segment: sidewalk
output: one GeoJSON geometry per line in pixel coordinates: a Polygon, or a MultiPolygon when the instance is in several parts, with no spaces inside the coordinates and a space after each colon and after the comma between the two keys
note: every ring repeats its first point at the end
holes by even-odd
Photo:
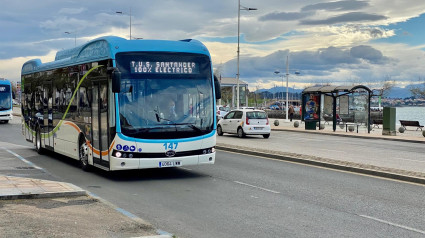
{"type": "Polygon", "coordinates": [[[369,134],[367,131],[367,127],[365,125],[359,126],[359,130],[358,134],[356,127],[353,132],[347,131],[345,125],[342,125],[342,129],[338,124],[334,133],[332,123],[327,124],[321,123],[326,127],[321,131],[317,126],[315,130],[305,130],[305,123],[298,120],[294,120],[291,122],[286,122],[285,119],[270,119],[270,123],[272,130],[291,131],[307,133],[316,133],[330,135],[342,136],[357,137],[373,139],[393,140],[414,142],[421,143],[425,143],[425,138],[422,134],[422,130],[417,130],[413,127],[408,127],[404,133],[399,133],[398,129],[401,125],[396,125],[396,135],[392,136],[382,135],[382,124],[378,127],[373,127],[369,134]],[[275,120],[278,120],[279,124],[278,126],[273,125],[275,120]],[[299,123],[299,127],[294,127],[294,123],[297,121],[299,123]]]}
{"type": "MultiPolygon", "coordinates": [[[[217,149],[245,154],[253,155],[288,161],[330,168],[340,170],[349,171],[399,180],[425,184],[425,168],[422,157],[416,159],[421,161],[415,162],[414,158],[406,158],[403,160],[389,160],[385,157],[367,156],[363,157],[359,156],[346,157],[334,153],[324,155],[317,155],[315,148],[307,148],[298,143],[290,144],[282,144],[282,142],[274,139],[272,135],[268,140],[260,140],[252,139],[242,140],[233,136],[225,136],[217,137],[217,149]]],[[[316,135],[329,135],[343,137],[353,137],[365,139],[382,140],[388,140],[404,142],[425,144],[425,138],[420,130],[416,131],[416,128],[409,128],[403,133],[397,132],[396,136],[390,136],[382,135],[382,125],[378,128],[374,127],[369,134],[366,126],[360,126],[358,131],[346,132],[346,127],[337,125],[336,131],[334,132],[331,124],[326,124],[324,130],[319,130],[316,126],[316,130],[305,130],[305,124],[296,119],[291,122],[287,122],[283,119],[278,119],[280,125],[276,126],[274,124],[275,119],[269,119],[271,125],[272,131],[284,131],[302,133],[308,133],[316,135]],[[294,127],[294,121],[298,121],[300,127],[294,127]]]]}

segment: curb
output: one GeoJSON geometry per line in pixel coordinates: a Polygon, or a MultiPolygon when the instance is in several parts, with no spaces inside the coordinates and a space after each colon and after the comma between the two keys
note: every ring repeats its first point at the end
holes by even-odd
{"type": "Polygon", "coordinates": [[[383,170],[389,170],[383,167],[381,171],[377,166],[376,169],[371,169],[358,167],[347,165],[341,165],[334,163],[330,163],[311,159],[301,158],[291,157],[293,156],[275,154],[258,151],[250,150],[250,148],[234,148],[228,147],[221,145],[217,145],[216,148],[217,149],[230,152],[234,152],[242,154],[257,156],[275,159],[279,160],[304,164],[327,168],[343,171],[353,172],[356,173],[397,180],[425,185],[425,177],[418,177],[400,174],[401,173],[394,173],[387,171],[383,170]]]}
{"type": "Polygon", "coordinates": [[[61,183],[65,184],[68,186],[72,187],[75,191],[57,192],[51,192],[35,193],[27,192],[29,193],[16,194],[4,195],[0,195],[0,200],[9,200],[24,199],[28,199],[49,198],[67,197],[76,196],[86,196],[87,192],[78,187],[74,185],[73,184],[60,182],[61,183]]]}
{"type": "Polygon", "coordinates": [[[329,132],[317,132],[313,131],[299,130],[301,131],[296,130],[277,128],[275,128],[271,130],[274,131],[282,131],[298,133],[306,133],[313,134],[328,135],[333,136],[348,137],[352,137],[366,139],[374,139],[385,140],[402,142],[417,143],[424,143],[425,145],[425,141],[416,140],[408,139],[390,138],[389,136],[388,138],[384,137],[364,136],[353,134],[336,134],[329,132]]]}
{"type": "Polygon", "coordinates": [[[75,191],[71,192],[55,192],[51,193],[29,194],[6,195],[0,195],[0,200],[8,200],[25,199],[29,199],[48,198],[69,197],[74,196],[85,196],[87,195],[86,191],[75,191]]]}

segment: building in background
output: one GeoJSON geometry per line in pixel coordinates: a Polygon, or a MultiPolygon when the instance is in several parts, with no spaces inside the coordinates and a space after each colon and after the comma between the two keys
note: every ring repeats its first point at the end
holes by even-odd
{"type": "MultiPolygon", "coordinates": [[[[220,76],[219,78],[221,86],[222,96],[222,98],[218,100],[218,104],[221,105],[226,105],[231,107],[232,108],[236,108],[237,106],[237,78],[223,77],[220,76]]],[[[240,107],[243,107],[248,105],[248,83],[245,82],[241,80],[239,80],[239,93],[240,107]]]]}

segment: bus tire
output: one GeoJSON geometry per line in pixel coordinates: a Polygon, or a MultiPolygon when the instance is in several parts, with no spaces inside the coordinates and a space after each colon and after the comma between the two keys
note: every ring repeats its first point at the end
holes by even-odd
{"type": "Polygon", "coordinates": [[[41,142],[41,132],[39,126],[37,130],[36,130],[35,147],[36,150],[39,155],[43,154],[44,150],[42,147],[41,142]]]}
{"type": "Polygon", "coordinates": [[[223,134],[223,132],[221,126],[219,126],[221,125],[217,126],[217,134],[218,136],[222,136],[223,134]]]}
{"type": "Polygon", "coordinates": [[[80,166],[82,170],[87,172],[90,171],[91,167],[88,161],[88,146],[86,141],[84,138],[84,136],[81,136],[79,142],[79,158],[80,166]]]}

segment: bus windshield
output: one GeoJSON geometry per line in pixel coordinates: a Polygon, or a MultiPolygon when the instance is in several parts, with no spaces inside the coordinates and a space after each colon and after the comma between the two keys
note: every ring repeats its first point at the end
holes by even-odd
{"type": "Polygon", "coordinates": [[[136,72],[137,69],[126,68],[125,66],[143,65],[140,70],[143,72],[143,67],[147,67],[146,62],[150,65],[161,65],[163,61],[162,57],[146,59],[142,57],[131,55],[126,55],[121,57],[117,57],[117,64],[122,73],[121,84],[121,91],[118,97],[121,132],[125,135],[131,137],[145,139],[169,139],[186,138],[208,134],[213,130],[213,96],[211,72],[209,61],[205,61],[204,57],[200,58],[190,56],[183,59],[186,66],[179,67],[179,64],[175,62],[167,62],[169,66],[165,66],[161,69],[152,68],[150,71],[161,70],[166,73],[145,73],[136,72]],[[186,67],[192,64],[193,68],[186,67]],[[175,73],[178,69],[181,73],[175,73]],[[189,73],[191,69],[193,74],[189,73]]]}
{"type": "Polygon", "coordinates": [[[11,107],[11,99],[10,86],[8,85],[0,85],[0,110],[9,110],[11,107]]]}

